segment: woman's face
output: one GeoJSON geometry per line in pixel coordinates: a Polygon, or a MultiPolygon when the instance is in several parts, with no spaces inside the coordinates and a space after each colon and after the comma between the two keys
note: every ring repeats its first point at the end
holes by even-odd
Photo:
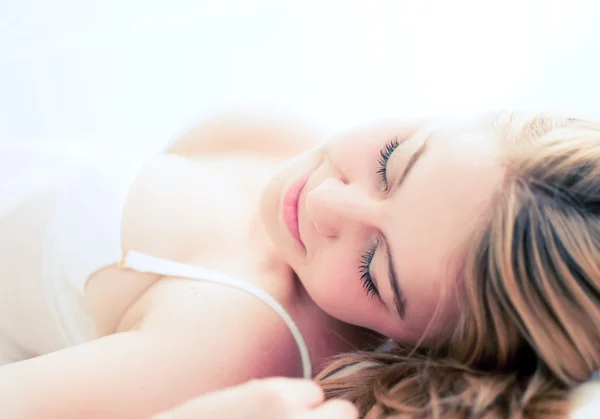
{"type": "MultiPolygon", "coordinates": [[[[498,159],[497,142],[490,131],[481,123],[442,125],[425,122],[389,122],[358,129],[338,136],[291,161],[266,187],[261,198],[261,216],[268,234],[281,256],[294,270],[310,296],[325,312],[344,322],[368,328],[402,342],[413,343],[421,338],[440,300],[442,287],[449,285],[441,318],[450,322],[459,308],[452,301],[452,283],[458,276],[466,252],[465,243],[477,227],[477,222],[502,180],[503,172],[498,159]]],[[[432,325],[432,334],[440,325],[432,325]]]]}

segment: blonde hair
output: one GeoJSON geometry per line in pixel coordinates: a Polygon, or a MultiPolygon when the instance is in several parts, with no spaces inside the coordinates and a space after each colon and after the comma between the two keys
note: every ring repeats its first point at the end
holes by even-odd
{"type": "Polygon", "coordinates": [[[348,399],[357,404],[364,418],[502,418],[507,417],[536,418],[567,417],[571,409],[570,390],[587,379],[594,370],[600,368],[600,124],[542,114],[502,113],[485,120],[486,124],[500,140],[502,163],[505,169],[505,178],[471,243],[461,276],[457,279],[456,286],[461,312],[456,322],[435,348],[409,348],[398,345],[384,352],[348,354],[337,359],[318,377],[328,396],[348,399]],[[365,360],[370,362],[364,368],[343,377],[326,379],[334,371],[365,360]]]}

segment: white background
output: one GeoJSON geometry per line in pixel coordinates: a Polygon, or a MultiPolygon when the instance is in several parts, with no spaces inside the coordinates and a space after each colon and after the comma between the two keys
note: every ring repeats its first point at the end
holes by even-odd
{"type": "Polygon", "coordinates": [[[600,1],[513,0],[487,1],[370,0],[366,1],[210,0],[0,0],[0,140],[21,144],[32,143],[75,146],[102,145],[133,146],[164,143],[206,115],[219,109],[241,106],[279,110],[317,121],[325,128],[333,130],[377,117],[433,113],[453,113],[501,107],[545,107],[597,114],[600,109],[600,1]]]}

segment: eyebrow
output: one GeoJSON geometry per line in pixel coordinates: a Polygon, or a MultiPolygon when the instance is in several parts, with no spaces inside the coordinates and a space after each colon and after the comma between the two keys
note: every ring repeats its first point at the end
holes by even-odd
{"type": "MultiPolygon", "coordinates": [[[[400,287],[397,274],[393,262],[389,243],[386,239],[386,249],[388,264],[388,275],[390,284],[394,297],[394,303],[398,314],[401,319],[404,320],[406,311],[407,301],[400,287]]],[[[402,184],[425,152],[427,148],[428,141],[431,135],[430,133],[425,139],[420,147],[412,155],[394,187],[396,191],[402,184]]]]}
{"type": "Polygon", "coordinates": [[[420,158],[423,155],[427,148],[428,141],[431,135],[428,135],[424,140],[422,144],[415,152],[410,158],[406,166],[400,176],[393,189],[398,189],[402,184],[408,176],[413,168],[420,158]]]}
{"type": "Polygon", "coordinates": [[[403,321],[405,317],[406,307],[406,300],[400,288],[399,284],[392,259],[392,256],[390,250],[390,246],[386,244],[386,249],[388,264],[388,269],[390,286],[392,290],[394,297],[394,303],[398,314],[403,321]]]}

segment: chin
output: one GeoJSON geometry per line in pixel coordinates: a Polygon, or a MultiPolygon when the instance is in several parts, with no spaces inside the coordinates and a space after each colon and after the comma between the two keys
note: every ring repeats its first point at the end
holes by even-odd
{"type": "Polygon", "coordinates": [[[275,238],[276,229],[274,224],[278,218],[277,210],[279,206],[278,203],[278,197],[275,179],[271,179],[262,191],[259,200],[259,217],[270,240],[275,245],[277,245],[275,238]]]}
{"type": "Polygon", "coordinates": [[[318,308],[329,316],[337,319],[340,311],[335,309],[335,304],[336,303],[332,304],[329,297],[320,290],[316,287],[306,278],[303,280],[302,276],[297,275],[298,283],[301,284],[306,294],[310,299],[318,308]]]}

